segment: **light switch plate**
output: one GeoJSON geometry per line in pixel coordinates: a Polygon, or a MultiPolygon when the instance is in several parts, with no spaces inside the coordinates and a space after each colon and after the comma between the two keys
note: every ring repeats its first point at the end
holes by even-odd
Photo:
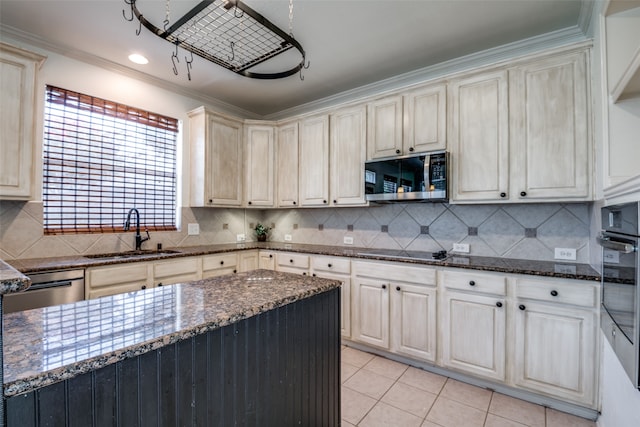
{"type": "Polygon", "coordinates": [[[292,235],[290,234],[285,234],[284,236],[284,240],[287,241],[292,241],[292,235]]]}
{"type": "Polygon", "coordinates": [[[199,224],[197,223],[189,223],[188,226],[188,235],[199,235],[199,224]]]}
{"type": "Polygon", "coordinates": [[[576,260],[576,249],[572,248],[555,248],[555,256],[554,254],[555,259],[568,260],[576,260]]]}
{"type": "Polygon", "coordinates": [[[343,239],[344,244],[352,245],[354,241],[352,236],[344,236],[344,241],[343,239]]]}
{"type": "Polygon", "coordinates": [[[461,243],[454,243],[453,246],[453,252],[464,253],[469,253],[470,251],[469,244],[461,243]]]}
{"type": "Polygon", "coordinates": [[[245,234],[237,234],[237,242],[243,242],[247,239],[246,238],[245,234]]]}

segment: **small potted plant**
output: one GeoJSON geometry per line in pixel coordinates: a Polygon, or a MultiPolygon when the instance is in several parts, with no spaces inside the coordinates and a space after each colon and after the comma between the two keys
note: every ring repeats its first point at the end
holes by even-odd
{"type": "Polygon", "coordinates": [[[260,223],[259,223],[255,226],[254,230],[256,234],[257,238],[258,241],[262,242],[266,241],[267,237],[268,234],[271,229],[270,227],[265,226],[260,223]]]}

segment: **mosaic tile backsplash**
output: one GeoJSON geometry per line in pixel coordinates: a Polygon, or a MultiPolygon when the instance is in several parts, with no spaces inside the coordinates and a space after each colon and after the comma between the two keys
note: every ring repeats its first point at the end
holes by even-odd
{"type": "MultiPolygon", "coordinates": [[[[248,241],[254,241],[253,227],[258,221],[273,228],[268,239],[283,242],[286,235],[291,235],[292,242],[344,246],[344,236],[353,237],[353,246],[372,248],[397,249],[428,251],[451,250],[454,242],[469,243],[471,255],[538,260],[554,260],[554,248],[576,248],[578,263],[589,263],[590,203],[564,204],[454,205],[440,203],[399,203],[354,208],[284,209],[262,210],[209,208],[182,208],[181,213],[181,230],[176,232],[152,232],[150,241],[144,244],[143,248],[155,248],[159,242],[165,247],[174,247],[235,242],[237,234],[244,233],[248,241]],[[199,223],[200,235],[187,235],[188,223],[199,223]]],[[[5,259],[17,259],[113,252],[133,249],[133,233],[44,236],[42,230],[42,204],[37,202],[0,201],[0,258],[5,259]]]]}

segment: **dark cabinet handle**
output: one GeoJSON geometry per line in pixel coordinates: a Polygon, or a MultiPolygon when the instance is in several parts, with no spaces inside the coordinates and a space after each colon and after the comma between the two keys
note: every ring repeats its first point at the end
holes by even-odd
{"type": "Polygon", "coordinates": [[[209,203],[212,203],[214,201],[211,199],[209,199],[209,203]]]}
{"type": "Polygon", "coordinates": [[[337,200],[334,199],[333,202],[335,204],[337,204],[337,200]]]}
{"type": "Polygon", "coordinates": [[[293,201],[293,205],[296,205],[298,203],[295,201],[293,201]]]}
{"type": "Polygon", "coordinates": [[[414,150],[414,147],[410,147],[409,150],[411,152],[415,151],[414,150]]]}
{"type": "Polygon", "coordinates": [[[315,277],[316,277],[316,273],[313,273],[312,276],[315,277]]]}
{"type": "Polygon", "coordinates": [[[383,284],[382,287],[382,289],[386,289],[386,285],[383,284]]]}
{"type": "Polygon", "coordinates": [[[521,310],[525,310],[526,308],[526,306],[521,304],[520,306],[519,304],[519,309],[521,310]]]}
{"type": "Polygon", "coordinates": [[[331,268],[332,266],[332,265],[330,262],[328,265],[328,268],[331,268]]]}
{"type": "Polygon", "coordinates": [[[327,200],[323,200],[323,203],[326,204],[327,202],[327,200]]]}
{"type": "Polygon", "coordinates": [[[224,260],[220,261],[220,265],[224,265],[224,261],[222,261],[224,260]]]}
{"type": "Polygon", "coordinates": [[[146,285],[142,285],[141,289],[144,290],[146,289],[146,285]]]}
{"type": "Polygon", "coordinates": [[[290,263],[293,263],[295,261],[292,259],[290,259],[290,263]]]}
{"type": "Polygon", "coordinates": [[[501,198],[505,198],[506,197],[506,193],[505,192],[501,192],[500,195],[501,198]]]}
{"type": "Polygon", "coordinates": [[[158,287],[162,287],[163,285],[163,283],[161,282],[157,284],[158,287]]]}
{"type": "Polygon", "coordinates": [[[269,258],[273,258],[273,254],[269,254],[269,258]]]}
{"type": "Polygon", "coordinates": [[[522,191],[521,193],[520,191],[520,196],[523,197],[524,197],[528,194],[524,191],[522,191]]]}
{"type": "Polygon", "coordinates": [[[306,276],[307,274],[308,273],[304,272],[301,274],[306,276]]]}
{"type": "Polygon", "coordinates": [[[475,284],[475,281],[471,280],[470,282],[469,280],[469,285],[471,286],[475,286],[476,282],[475,284]]]}
{"type": "Polygon", "coordinates": [[[396,288],[397,291],[400,291],[401,289],[400,285],[399,287],[398,285],[396,288]]]}
{"type": "Polygon", "coordinates": [[[556,290],[552,290],[550,293],[551,295],[555,297],[556,296],[558,296],[558,292],[556,290]]]}
{"type": "Polygon", "coordinates": [[[237,270],[235,269],[234,268],[233,273],[237,273],[237,270]]]}
{"type": "Polygon", "coordinates": [[[496,305],[499,309],[500,308],[503,306],[502,302],[497,302],[496,305]]]}
{"type": "Polygon", "coordinates": [[[396,150],[396,154],[400,154],[401,152],[401,150],[397,149],[396,150]]]}

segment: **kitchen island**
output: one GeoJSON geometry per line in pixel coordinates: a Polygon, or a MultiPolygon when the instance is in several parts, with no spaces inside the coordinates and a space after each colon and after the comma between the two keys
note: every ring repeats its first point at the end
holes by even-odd
{"type": "Polygon", "coordinates": [[[8,314],[4,318],[4,392],[7,422],[9,426],[68,425],[338,425],[340,420],[340,378],[339,281],[262,270],[251,272],[156,288],[76,303],[8,314]]]}

